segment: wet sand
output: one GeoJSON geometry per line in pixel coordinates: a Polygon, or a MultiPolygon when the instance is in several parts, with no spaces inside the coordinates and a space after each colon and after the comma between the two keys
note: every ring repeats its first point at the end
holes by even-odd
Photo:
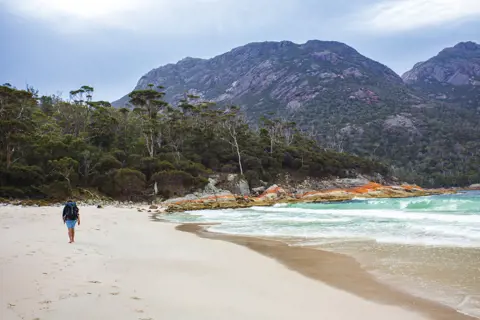
{"type": "Polygon", "coordinates": [[[324,251],[314,248],[290,246],[284,242],[280,241],[250,237],[234,236],[212,233],[204,230],[204,225],[198,224],[185,224],[177,227],[178,230],[194,233],[203,238],[223,240],[244,246],[280,262],[290,269],[312,279],[318,280],[333,287],[353,294],[359,297],[385,305],[396,306],[422,314],[430,319],[439,320],[472,320],[477,318],[462,314],[453,309],[438,303],[410,295],[379,281],[371,274],[366,271],[353,257],[328,251],[324,251]]]}
{"type": "Polygon", "coordinates": [[[394,244],[378,243],[374,241],[333,241],[329,239],[316,248],[345,254],[353,257],[360,263],[362,267],[381,281],[410,294],[439,302],[450,307],[480,319],[480,248],[456,247],[425,246],[405,244],[394,244]]]}

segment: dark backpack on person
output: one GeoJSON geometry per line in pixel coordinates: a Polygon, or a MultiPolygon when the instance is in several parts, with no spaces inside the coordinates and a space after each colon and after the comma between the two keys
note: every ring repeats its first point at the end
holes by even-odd
{"type": "Polygon", "coordinates": [[[78,214],[79,210],[75,203],[67,203],[64,209],[64,214],[65,220],[77,220],[78,218],[78,214]]]}

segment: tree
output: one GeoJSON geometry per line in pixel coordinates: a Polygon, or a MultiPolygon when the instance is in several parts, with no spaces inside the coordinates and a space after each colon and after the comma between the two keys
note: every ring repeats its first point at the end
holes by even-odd
{"type": "Polygon", "coordinates": [[[235,106],[231,106],[224,114],[221,120],[222,126],[222,130],[220,138],[230,144],[234,149],[237,155],[238,164],[239,166],[241,176],[244,174],[242,160],[240,145],[240,139],[243,132],[246,128],[246,125],[242,117],[239,112],[239,108],[235,106]]]}
{"type": "MultiPolygon", "coordinates": [[[[153,85],[149,85],[149,89],[143,90],[136,90],[129,94],[130,99],[130,103],[134,105],[135,107],[134,111],[139,114],[142,121],[142,126],[147,150],[150,157],[155,157],[156,146],[160,147],[161,143],[159,125],[160,125],[159,114],[168,104],[162,100],[164,93],[153,89],[153,85]]],[[[159,90],[163,89],[162,87],[158,87],[159,90]]]]}
{"type": "Polygon", "coordinates": [[[72,183],[71,178],[74,173],[75,173],[78,166],[78,162],[73,159],[68,157],[65,157],[58,160],[56,160],[50,161],[50,165],[52,169],[51,173],[60,175],[60,176],[64,178],[67,183],[68,187],[68,190],[71,195],[72,191],[72,183]]]}
{"type": "Polygon", "coordinates": [[[36,101],[33,96],[32,92],[21,90],[17,90],[8,86],[0,86],[0,137],[3,147],[4,159],[7,169],[15,162],[19,159],[14,159],[15,152],[18,152],[21,147],[23,141],[27,138],[29,133],[33,131],[34,124],[32,121],[32,114],[36,105],[36,101]]]}
{"type": "Polygon", "coordinates": [[[89,135],[93,144],[101,149],[105,149],[107,150],[111,148],[115,142],[116,137],[119,130],[118,126],[120,121],[116,118],[116,113],[110,103],[103,101],[98,102],[91,102],[90,105],[93,111],[90,117],[88,128],[89,135]]]}

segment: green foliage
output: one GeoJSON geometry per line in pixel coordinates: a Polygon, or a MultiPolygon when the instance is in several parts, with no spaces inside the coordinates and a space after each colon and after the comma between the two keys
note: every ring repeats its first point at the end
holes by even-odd
{"type": "Polygon", "coordinates": [[[182,196],[189,192],[191,192],[196,189],[204,187],[208,182],[207,178],[199,177],[195,177],[191,174],[187,172],[178,170],[173,170],[169,171],[165,171],[159,172],[152,176],[152,180],[157,183],[159,193],[165,197],[182,196]]]}
{"type": "Polygon", "coordinates": [[[96,171],[99,173],[107,173],[113,170],[122,168],[122,163],[113,156],[111,155],[104,155],[100,160],[98,164],[97,163],[96,171]]]}
{"type": "Polygon", "coordinates": [[[0,198],[7,198],[5,199],[14,198],[21,198],[25,197],[25,193],[21,189],[10,186],[1,186],[0,189],[0,198]]]}
{"type": "Polygon", "coordinates": [[[39,187],[39,191],[43,194],[48,198],[60,200],[63,200],[70,197],[73,193],[71,189],[71,185],[66,181],[57,180],[41,186],[39,187]]]}
{"type": "Polygon", "coordinates": [[[113,176],[113,188],[114,194],[111,195],[122,199],[129,200],[133,200],[141,198],[146,186],[146,179],[144,174],[136,170],[125,168],[116,171],[113,176]]]}
{"type": "Polygon", "coordinates": [[[251,129],[239,108],[231,106],[224,110],[200,101],[195,97],[189,96],[176,108],[169,106],[162,100],[164,93],[154,88],[131,92],[131,102],[136,108],[132,111],[125,109],[116,110],[104,101],[93,101],[93,88],[86,86],[71,92],[71,101],[64,101],[55,96],[35,98],[33,93],[0,86],[0,118],[3,137],[0,153],[0,197],[43,197],[61,199],[77,194],[77,189],[95,189],[113,198],[125,200],[149,199],[156,191],[164,197],[180,196],[203,188],[208,182],[208,176],[215,172],[243,173],[252,186],[260,184],[260,180],[274,182],[280,173],[290,172],[301,178],[309,175],[321,178],[333,176],[354,176],[359,173],[372,174],[377,173],[388,174],[386,167],[376,162],[345,154],[322,150],[314,140],[309,138],[291,123],[276,119],[263,119],[259,129],[251,129]]]}

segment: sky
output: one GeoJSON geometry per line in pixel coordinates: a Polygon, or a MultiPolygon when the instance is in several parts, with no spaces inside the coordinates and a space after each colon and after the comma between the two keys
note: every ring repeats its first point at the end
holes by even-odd
{"type": "Polygon", "coordinates": [[[87,84],[95,88],[94,99],[111,101],[116,100],[132,90],[140,77],[152,69],[168,63],[174,63],[187,56],[209,58],[251,42],[289,40],[300,44],[312,39],[341,41],[353,47],[361,53],[388,66],[401,75],[416,63],[430,58],[443,49],[462,41],[474,41],[480,44],[480,0],[212,0],[0,0],[0,84],[9,83],[18,88],[33,86],[43,94],[60,94],[68,98],[68,92],[87,84]]]}

